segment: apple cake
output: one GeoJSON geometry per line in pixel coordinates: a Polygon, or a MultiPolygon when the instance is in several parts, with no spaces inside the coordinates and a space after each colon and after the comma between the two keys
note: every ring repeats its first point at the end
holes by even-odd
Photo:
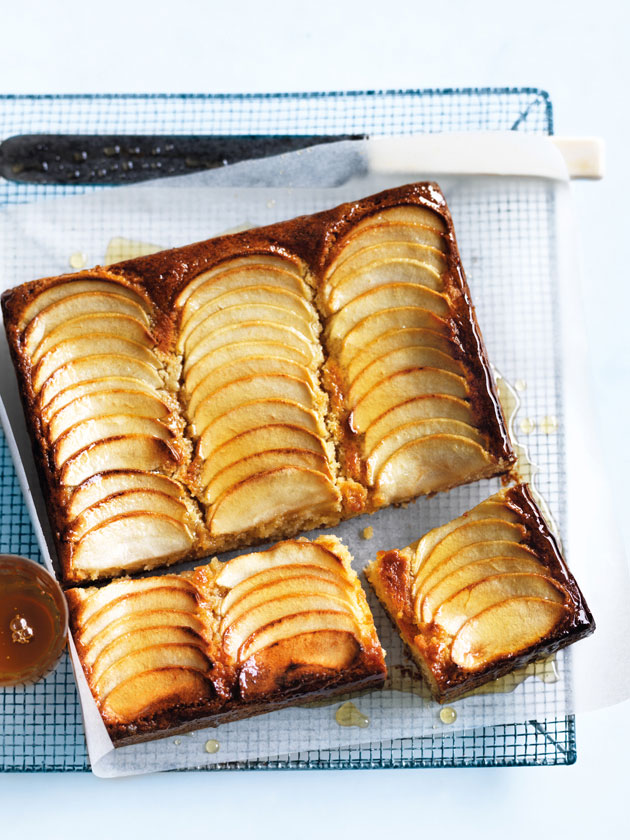
{"type": "Polygon", "coordinates": [[[384,657],[364,594],[345,547],[334,537],[321,537],[312,542],[301,539],[283,542],[266,551],[239,556],[225,563],[215,560],[190,572],[137,579],[119,579],[100,588],[77,588],[67,591],[73,636],[86,677],[109,733],[117,745],[242,718],[336,692],[382,686],[386,675],[384,657]]]}
{"type": "Polygon", "coordinates": [[[87,271],[27,283],[2,295],[6,329],[65,581],[78,582],[159,566],[333,525],[345,518],[508,471],[514,459],[457,249],[451,217],[438,185],[427,183],[397,188],[329,211],[87,271]]]}
{"type": "Polygon", "coordinates": [[[445,703],[524,664],[549,654],[594,632],[595,626],[592,615],[559,550],[558,545],[526,485],[520,484],[500,491],[460,517],[433,530],[405,549],[381,552],[366,569],[366,577],[409,648],[436,700],[445,703]]]}

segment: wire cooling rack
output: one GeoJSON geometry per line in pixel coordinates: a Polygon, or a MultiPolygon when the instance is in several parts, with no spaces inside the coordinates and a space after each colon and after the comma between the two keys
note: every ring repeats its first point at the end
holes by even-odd
{"type": "MultiPolygon", "coordinates": [[[[521,88],[215,96],[193,95],[140,95],[0,97],[1,139],[20,133],[116,133],[243,134],[340,133],[401,134],[414,132],[510,130],[541,134],[553,134],[552,108],[548,94],[534,88],[521,88]]],[[[574,718],[569,717],[502,725],[449,735],[399,739],[361,748],[310,751],[270,760],[211,765],[213,769],[315,769],[537,765],[571,764],[576,758],[574,718]]],[[[79,704],[69,659],[65,656],[50,677],[29,688],[0,689],[0,769],[7,771],[83,771],[89,769],[79,704]]],[[[42,560],[12,464],[4,436],[0,440],[0,480],[2,489],[0,537],[0,552],[22,554],[42,560]]],[[[77,186],[21,185],[0,180],[0,206],[84,192],[94,188],[77,186]]]]}

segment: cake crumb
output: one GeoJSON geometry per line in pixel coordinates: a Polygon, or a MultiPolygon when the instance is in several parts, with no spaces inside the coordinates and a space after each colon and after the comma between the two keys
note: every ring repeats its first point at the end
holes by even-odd
{"type": "Polygon", "coordinates": [[[374,530],[372,526],[368,526],[363,529],[362,534],[363,539],[367,540],[372,539],[372,538],[374,534],[374,530]]]}

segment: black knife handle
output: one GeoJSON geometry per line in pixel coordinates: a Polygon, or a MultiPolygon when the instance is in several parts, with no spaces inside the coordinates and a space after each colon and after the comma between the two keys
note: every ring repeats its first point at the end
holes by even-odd
{"type": "Polygon", "coordinates": [[[41,184],[73,184],[108,185],[139,182],[153,178],[186,174],[247,160],[261,158],[298,150],[314,145],[344,140],[363,139],[361,135],[287,135],[283,136],[253,135],[192,136],[116,135],[60,135],[40,134],[11,136],[0,145],[0,175],[8,180],[41,184]]]}

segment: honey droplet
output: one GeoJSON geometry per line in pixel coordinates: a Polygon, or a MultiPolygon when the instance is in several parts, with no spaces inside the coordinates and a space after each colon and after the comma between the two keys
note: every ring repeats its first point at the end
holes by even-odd
{"type": "Polygon", "coordinates": [[[173,743],[177,746],[179,746],[181,743],[181,739],[175,739],[173,743]]]}
{"type": "Polygon", "coordinates": [[[546,434],[552,434],[558,431],[558,422],[557,418],[553,415],[549,415],[544,417],[540,424],[541,431],[546,434]]]}
{"type": "Polygon", "coordinates": [[[274,199],[269,199],[267,202],[267,207],[271,209],[272,208],[275,206],[276,202],[276,200],[274,199]]]}
{"type": "Polygon", "coordinates": [[[335,720],[340,726],[347,727],[358,726],[356,727],[365,728],[369,726],[369,718],[361,713],[359,709],[351,701],[347,701],[338,708],[335,714],[335,720]]]}
{"type": "Polygon", "coordinates": [[[26,619],[18,614],[16,614],[13,620],[10,622],[9,627],[12,632],[12,642],[20,644],[28,644],[31,640],[34,634],[34,630],[29,624],[26,619]]]}
{"type": "Polygon", "coordinates": [[[457,713],[453,708],[449,707],[444,707],[440,712],[439,716],[441,721],[445,724],[450,724],[454,723],[457,717],[457,713]]]}
{"type": "Polygon", "coordinates": [[[80,269],[85,267],[86,263],[86,257],[84,253],[80,252],[75,252],[70,256],[69,260],[69,264],[72,268],[76,269],[80,269]]]}
{"type": "Polygon", "coordinates": [[[527,384],[525,380],[521,379],[517,379],[514,384],[516,390],[520,392],[524,392],[527,388],[527,384]]]}
{"type": "Polygon", "coordinates": [[[210,754],[214,754],[218,752],[220,748],[219,742],[213,739],[210,739],[205,742],[204,748],[206,752],[210,754]]]}
{"type": "Polygon", "coordinates": [[[530,418],[524,418],[519,425],[520,431],[524,434],[528,434],[532,433],[535,429],[536,425],[535,421],[530,418]]]}
{"type": "Polygon", "coordinates": [[[368,540],[372,539],[374,535],[374,530],[372,526],[368,526],[363,529],[362,534],[363,539],[368,540]]]}

